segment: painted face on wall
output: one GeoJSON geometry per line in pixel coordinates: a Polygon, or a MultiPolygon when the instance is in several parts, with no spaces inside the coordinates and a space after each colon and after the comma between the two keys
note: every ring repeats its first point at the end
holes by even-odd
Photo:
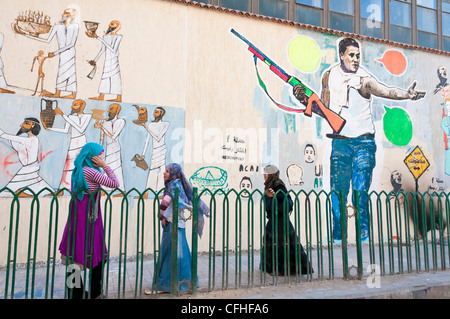
{"type": "Polygon", "coordinates": [[[112,32],[117,32],[120,28],[120,22],[118,20],[114,20],[109,23],[108,28],[106,32],[106,34],[108,34],[112,32]]]}
{"type": "Polygon", "coordinates": [[[442,66],[438,68],[438,77],[441,79],[447,79],[448,77],[447,69],[443,66],[442,66]]]}
{"type": "Polygon", "coordinates": [[[108,120],[110,120],[114,119],[115,116],[118,115],[121,109],[120,105],[118,104],[113,104],[109,107],[108,112],[108,120]]]}
{"type": "Polygon", "coordinates": [[[350,72],[355,73],[359,69],[360,59],[360,51],[358,47],[352,46],[348,46],[346,50],[343,54],[340,54],[341,64],[345,72],[350,72]]]}
{"type": "Polygon", "coordinates": [[[402,184],[402,174],[396,170],[393,173],[392,171],[391,178],[391,182],[398,184],[402,184]]]}
{"type": "Polygon", "coordinates": [[[243,191],[241,194],[242,197],[249,197],[249,195],[252,189],[252,183],[250,179],[251,178],[244,176],[246,177],[243,177],[240,183],[240,190],[243,191]],[[242,190],[247,190],[247,192],[246,192],[242,190]]]}
{"type": "Polygon", "coordinates": [[[154,118],[153,122],[157,122],[161,121],[163,116],[164,116],[165,112],[162,108],[157,107],[157,109],[156,107],[153,113],[154,118]]]}
{"type": "Polygon", "coordinates": [[[75,16],[76,12],[73,8],[66,8],[63,13],[61,18],[60,23],[66,23],[64,22],[68,21],[70,22],[73,18],[75,16]]]}
{"type": "Polygon", "coordinates": [[[31,121],[25,120],[20,126],[20,128],[18,132],[15,134],[18,136],[24,133],[26,133],[30,132],[34,125],[35,124],[31,121]]]}
{"type": "Polygon", "coordinates": [[[313,163],[315,159],[315,151],[312,145],[308,145],[305,147],[304,154],[304,159],[306,163],[313,163]]]}
{"type": "Polygon", "coordinates": [[[72,105],[72,109],[71,114],[76,113],[84,112],[83,111],[86,104],[83,100],[77,99],[79,100],[75,100],[72,105]]]}

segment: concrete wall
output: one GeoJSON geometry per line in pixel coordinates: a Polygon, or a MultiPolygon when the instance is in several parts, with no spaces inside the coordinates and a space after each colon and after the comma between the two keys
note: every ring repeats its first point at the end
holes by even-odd
{"type": "MultiPolygon", "coordinates": [[[[0,187],[10,186],[24,165],[19,156],[21,152],[39,163],[39,182],[55,190],[59,188],[62,180],[71,181],[65,172],[71,132],[56,132],[42,127],[38,135],[39,151],[32,154],[29,150],[37,141],[26,147],[15,146],[5,137],[15,135],[25,118],[32,117],[41,120],[42,99],[54,100],[65,115],[70,114],[74,101],[80,99],[86,103],[83,113],[89,115],[100,109],[105,117],[111,105],[117,103],[122,107],[118,117],[126,121],[119,138],[124,190],[143,189],[156,184],[147,182],[149,170],[140,169],[132,159],[137,154],[143,156],[150,167],[155,139],[150,137],[147,152],[143,154],[148,133],[144,126],[133,123],[138,117],[138,107],[149,112],[146,124],[150,129],[155,107],[163,107],[166,112],[162,121],[168,123],[163,142],[167,149],[165,161],[183,163],[186,176],[201,190],[207,187],[239,190],[250,184],[250,190],[263,189],[262,167],[268,163],[279,166],[282,178],[291,190],[330,190],[330,157],[333,141],[325,135],[332,132],[327,120],[313,113],[310,118],[301,113],[282,111],[262,90],[256,75],[253,54],[247,50],[248,46],[230,31],[235,29],[289,74],[299,79],[320,97],[322,89],[322,76],[339,62],[338,43],[342,37],[285,24],[161,0],[105,1],[78,1],[73,4],[47,0],[6,2],[1,0],[0,31],[5,39],[0,54],[3,61],[3,74],[7,84],[0,96],[0,128],[6,135],[0,136],[0,187]],[[37,60],[31,73],[34,58],[42,49],[44,58],[58,49],[56,36],[48,44],[38,40],[48,38],[49,32],[36,36],[14,26],[17,17],[28,11],[42,12],[51,18],[51,25],[57,24],[65,9],[73,6],[78,10],[74,21],[79,27],[75,45],[76,99],[42,97],[40,83],[34,96],[39,74],[37,60]],[[95,58],[101,47],[101,42],[86,35],[85,21],[99,22],[96,34],[101,38],[112,20],[120,20],[121,28],[117,33],[122,36],[118,52],[121,86],[121,102],[107,101],[116,98],[116,94],[106,94],[103,101],[90,99],[98,96],[105,55],[98,60],[96,73],[92,80],[86,77],[94,67],[87,62],[95,58]],[[305,156],[313,149],[313,157],[305,156]]],[[[450,97],[450,86],[439,86],[438,68],[449,68],[450,56],[360,39],[360,64],[378,83],[405,91],[416,81],[415,90],[426,94],[419,100],[370,97],[371,117],[375,130],[376,156],[369,190],[416,190],[416,178],[419,191],[448,191],[450,158],[447,154],[441,122],[447,111],[444,106],[445,99],[450,97]],[[391,181],[391,176],[402,176],[396,184],[391,181]]],[[[270,71],[265,63],[258,61],[258,70],[272,98],[281,104],[297,110],[305,108],[293,95],[292,87],[270,71]]],[[[45,75],[43,89],[51,93],[55,92],[60,56],[44,60],[42,70],[45,75]]],[[[84,132],[87,141],[100,142],[100,131],[92,117],[84,132]]],[[[65,128],[66,120],[57,114],[53,128],[65,128]]],[[[9,210],[9,198],[0,202],[4,214],[9,210]]],[[[62,90],[61,96],[67,96],[72,92],[62,90]]],[[[9,228],[1,226],[0,232],[5,232],[9,228]]]]}

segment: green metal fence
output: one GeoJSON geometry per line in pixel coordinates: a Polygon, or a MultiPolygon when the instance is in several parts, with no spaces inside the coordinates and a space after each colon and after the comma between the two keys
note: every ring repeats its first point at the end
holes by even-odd
{"type": "MultiPolygon", "coordinates": [[[[230,190],[194,190],[193,214],[185,226],[192,255],[192,273],[189,293],[290,284],[306,284],[310,281],[327,279],[362,280],[376,272],[381,276],[415,272],[445,270],[450,260],[448,219],[449,221],[450,202],[447,193],[400,193],[372,192],[368,194],[353,193],[353,198],[367,198],[369,225],[369,237],[367,242],[361,242],[360,211],[361,201],[348,202],[337,192],[288,192],[293,201],[293,210],[288,214],[288,199],[284,196],[282,212],[275,199],[271,214],[266,213],[264,194],[257,190],[253,192],[230,190]],[[332,196],[338,196],[342,231],[341,243],[337,245],[333,240],[332,196]],[[198,236],[198,199],[203,200],[210,208],[210,217],[206,219],[202,238],[198,236]],[[314,272],[304,271],[301,266],[302,246],[308,262],[314,272]],[[271,262],[273,269],[268,272],[267,265],[271,262]]],[[[74,196],[60,196],[62,191],[44,196],[46,189],[37,194],[28,189],[15,193],[3,188],[0,192],[0,278],[0,299],[57,299],[70,297],[65,285],[70,277],[70,263],[62,264],[58,248],[66,222],[78,211],[69,209],[74,196]]],[[[105,238],[103,289],[106,298],[160,298],[156,282],[159,275],[158,259],[162,232],[159,219],[160,201],[164,191],[155,192],[149,189],[142,193],[135,189],[124,193],[117,189],[102,196],[101,206],[105,238]],[[143,293],[146,288],[152,292],[150,296],[143,293]]],[[[173,215],[171,296],[179,295],[177,277],[178,214],[173,215]]],[[[84,284],[90,282],[92,274],[88,271],[82,271],[84,284]]],[[[178,192],[173,197],[174,213],[178,206],[178,192]]],[[[86,225],[93,231],[92,223],[86,220],[86,225]]],[[[93,203],[96,194],[90,194],[93,203]]],[[[87,265],[91,255],[86,255],[87,265]]],[[[86,298],[91,296],[88,288],[86,298]]],[[[86,237],[86,251],[89,242],[86,237]]]]}

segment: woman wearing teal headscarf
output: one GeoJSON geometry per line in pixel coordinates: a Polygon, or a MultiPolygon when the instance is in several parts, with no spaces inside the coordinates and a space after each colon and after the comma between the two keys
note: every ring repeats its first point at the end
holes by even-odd
{"type": "MultiPolygon", "coordinates": [[[[178,246],[177,275],[178,291],[183,292],[188,291],[191,281],[191,254],[186,237],[184,211],[192,212],[193,206],[193,187],[185,176],[180,165],[175,163],[167,165],[164,174],[165,189],[164,196],[160,205],[160,218],[162,223],[163,231],[160,247],[160,252],[158,260],[158,270],[155,275],[154,284],[154,288],[161,292],[171,292],[171,262],[172,240],[172,218],[173,214],[172,205],[172,200],[175,195],[175,189],[179,189],[178,204],[178,246]]],[[[199,199],[198,208],[198,235],[201,237],[203,233],[204,217],[209,217],[209,209],[203,201],[199,199]]],[[[144,294],[152,294],[152,289],[145,289],[144,294]]]]}
{"type": "MultiPolygon", "coordinates": [[[[62,260],[64,264],[76,264],[75,270],[89,268],[92,274],[92,278],[90,282],[90,295],[92,299],[101,296],[101,281],[103,270],[103,265],[107,257],[107,252],[104,240],[104,232],[101,214],[100,203],[101,192],[97,191],[102,185],[111,188],[117,188],[120,186],[116,176],[103,159],[103,150],[102,146],[96,143],[87,143],[81,150],[74,162],[75,167],[72,174],[72,180],[71,187],[74,197],[71,201],[68,219],[59,248],[62,256],[62,260]],[[88,233],[87,240],[87,252],[85,252],[86,242],[86,233],[88,233]],[[106,175],[102,174],[101,169],[102,167],[106,175]]],[[[81,287],[72,288],[68,286],[68,297],[74,299],[81,299],[85,295],[81,278],[80,279],[81,287]]],[[[71,268],[67,275],[71,275],[73,268],[71,268]]]]}

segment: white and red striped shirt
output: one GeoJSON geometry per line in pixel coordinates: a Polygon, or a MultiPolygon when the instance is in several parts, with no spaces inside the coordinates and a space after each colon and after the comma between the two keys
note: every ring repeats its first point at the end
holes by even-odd
{"type": "Polygon", "coordinates": [[[89,188],[89,192],[94,193],[101,185],[105,186],[109,188],[119,188],[120,184],[113,170],[109,166],[105,166],[104,169],[106,176],[97,170],[89,167],[83,167],[84,175],[89,188]]]}

